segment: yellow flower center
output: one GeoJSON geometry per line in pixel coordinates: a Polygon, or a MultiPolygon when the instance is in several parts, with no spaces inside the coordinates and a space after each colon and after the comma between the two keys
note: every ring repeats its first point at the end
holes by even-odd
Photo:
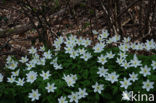
{"type": "Polygon", "coordinates": [[[33,97],[36,97],[38,95],[35,93],[33,93],[33,97]]]}
{"type": "Polygon", "coordinates": [[[100,49],[101,48],[97,48],[98,52],[100,49]]]}
{"type": "Polygon", "coordinates": [[[47,77],[47,74],[45,72],[44,76],[47,77]]]}
{"type": "Polygon", "coordinates": [[[30,79],[33,80],[34,78],[33,74],[32,76],[31,74],[30,79]]]}
{"type": "Polygon", "coordinates": [[[64,100],[61,100],[61,103],[64,103],[64,100]]]}
{"type": "Polygon", "coordinates": [[[147,71],[145,68],[144,70],[145,74],[147,71]]]}
{"type": "Polygon", "coordinates": [[[104,58],[101,59],[103,63],[105,60],[104,58]]]}
{"type": "Polygon", "coordinates": [[[49,89],[52,89],[52,86],[49,86],[49,89]]]}
{"type": "Polygon", "coordinates": [[[99,85],[98,87],[97,85],[97,89],[100,89],[99,85]]]}
{"type": "Polygon", "coordinates": [[[124,83],[124,85],[127,85],[128,84],[126,80],[124,83]]]}
{"type": "Polygon", "coordinates": [[[15,67],[15,63],[14,65],[12,62],[11,67],[15,67]]]}
{"type": "Polygon", "coordinates": [[[114,75],[113,77],[112,75],[112,79],[115,79],[114,75]]]}
{"type": "Polygon", "coordinates": [[[151,84],[146,84],[147,87],[151,86],[149,85],[151,84]]]}

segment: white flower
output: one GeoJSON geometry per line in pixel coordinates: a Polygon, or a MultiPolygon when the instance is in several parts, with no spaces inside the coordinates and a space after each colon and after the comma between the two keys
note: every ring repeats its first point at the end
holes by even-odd
{"type": "Polygon", "coordinates": [[[62,65],[60,64],[54,63],[53,65],[55,70],[63,69],[62,65]]]}
{"type": "Polygon", "coordinates": [[[74,80],[73,75],[64,75],[63,79],[64,79],[69,87],[74,87],[74,85],[76,82],[76,80],[74,80]]]}
{"type": "Polygon", "coordinates": [[[125,60],[125,61],[121,63],[121,66],[125,68],[126,69],[130,67],[130,63],[125,60]]]}
{"type": "Polygon", "coordinates": [[[106,74],[108,74],[107,70],[108,72],[108,69],[104,69],[103,65],[102,67],[98,68],[99,71],[96,73],[99,74],[99,77],[106,77],[106,74]]]}
{"type": "Polygon", "coordinates": [[[12,74],[10,78],[8,76],[7,80],[9,80],[7,82],[11,83],[15,82],[15,78],[12,74]]]}
{"type": "Polygon", "coordinates": [[[142,43],[138,43],[136,46],[136,50],[143,50],[144,48],[144,44],[142,43]]]}
{"type": "Polygon", "coordinates": [[[78,49],[80,55],[87,53],[86,52],[86,51],[83,47],[82,49],[78,49]]]}
{"type": "Polygon", "coordinates": [[[111,50],[110,52],[106,54],[106,57],[110,59],[114,58],[115,54],[111,53],[113,52],[111,50]]]}
{"type": "Polygon", "coordinates": [[[140,68],[141,69],[140,74],[144,74],[143,75],[145,78],[146,76],[152,74],[150,73],[151,69],[152,68],[148,68],[146,64],[145,66],[140,68]]]}
{"type": "Polygon", "coordinates": [[[142,43],[138,43],[136,48],[138,49],[136,50],[143,50],[145,47],[146,46],[142,43]]]}
{"type": "Polygon", "coordinates": [[[132,96],[132,92],[130,91],[129,93],[126,89],[126,91],[123,91],[122,96],[122,100],[126,100],[129,101],[132,96]]]}
{"type": "Polygon", "coordinates": [[[156,71],[156,61],[152,61],[151,67],[152,65],[154,71],[155,69],[156,71]]]}
{"type": "Polygon", "coordinates": [[[69,46],[65,47],[64,46],[65,52],[66,53],[71,53],[73,51],[73,47],[69,46]]]}
{"type": "Polygon", "coordinates": [[[101,42],[103,42],[104,41],[101,35],[98,35],[97,39],[101,42]]]}
{"type": "Polygon", "coordinates": [[[13,60],[11,56],[8,56],[6,60],[6,63],[9,64],[10,64],[12,60],[13,60]]]}
{"type": "Polygon", "coordinates": [[[12,72],[11,72],[13,76],[19,76],[19,73],[20,69],[16,70],[18,71],[12,72]]]}
{"type": "Polygon", "coordinates": [[[41,46],[39,50],[39,51],[44,52],[45,50],[45,46],[41,46]]]}
{"type": "Polygon", "coordinates": [[[30,61],[28,62],[31,63],[35,66],[36,66],[39,61],[40,63],[40,59],[43,59],[41,58],[34,58],[30,61]]]}
{"type": "Polygon", "coordinates": [[[154,86],[154,82],[150,82],[148,79],[147,81],[143,82],[143,84],[142,88],[145,89],[147,90],[145,91],[151,91],[149,90],[154,88],[153,84],[154,86]]]}
{"type": "Polygon", "coordinates": [[[131,43],[130,46],[133,50],[136,50],[137,46],[136,47],[136,43],[131,43]]]}
{"type": "MultiPolygon", "coordinates": [[[[108,43],[116,42],[120,40],[120,35],[116,35],[111,38],[109,38],[110,42],[108,43]]],[[[107,42],[108,42],[108,41],[107,40],[107,42]]]]}
{"type": "Polygon", "coordinates": [[[122,52],[120,51],[118,55],[121,56],[119,57],[125,59],[127,57],[126,52],[122,52]]]}
{"type": "Polygon", "coordinates": [[[114,42],[112,41],[116,41],[112,38],[110,38],[107,40],[107,44],[110,44],[114,42]]]}
{"type": "Polygon", "coordinates": [[[57,39],[55,40],[58,40],[60,43],[61,45],[64,41],[64,38],[65,37],[61,36],[57,39]]]}
{"type": "Polygon", "coordinates": [[[106,37],[107,39],[109,35],[108,31],[103,29],[102,32],[102,34],[100,34],[101,37],[106,39],[106,37]]]}
{"type": "Polygon", "coordinates": [[[67,102],[66,97],[60,96],[62,97],[58,98],[58,102],[61,103],[68,103],[68,100],[67,102]]]}
{"type": "Polygon", "coordinates": [[[18,66],[18,62],[12,60],[11,62],[7,67],[12,70],[16,70],[14,69],[18,66]]]}
{"type": "Polygon", "coordinates": [[[52,57],[51,51],[49,50],[46,52],[44,52],[43,56],[47,59],[51,59],[52,57]]]}
{"type": "Polygon", "coordinates": [[[124,59],[120,57],[121,58],[117,58],[116,63],[118,63],[120,65],[123,63],[124,59]]]}
{"type": "Polygon", "coordinates": [[[32,55],[32,56],[34,60],[39,60],[40,59],[40,55],[36,54],[32,55]]]}
{"type": "Polygon", "coordinates": [[[108,75],[106,78],[106,80],[111,81],[112,85],[115,81],[116,83],[118,80],[119,75],[116,74],[116,72],[111,72],[113,73],[109,74],[108,75]]]}
{"type": "Polygon", "coordinates": [[[83,44],[83,40],[84,41],[82,37],[81,36],[78,40],[77,38],[77,43],[79,46],[83,44]]]}
{"type": "Polygon", "coordinates": [[[70,75],[75,82],[77,79],[77,75],[76,74],[72,75],[74,74],[70,74],[70,75]]]}
{"type": "Polygon", "coordinates": [[[57,62],[58,58],[56,57],[57,58],[53,59],[54,60],[49,63],[52,64],[54,64],[52,65],[57,64],[57,62]]]}
{"type": "Polygon", "coordinates": [[[90,45],[91,45],[91,39],[90,41],[88,37],[86,40],[83,40],[83,45],[86,47],[90,45]]]}
{"type": "Polygon", "coordinates": [[[30,71],[30,72],[26,74],[27,78],[27,82],[33,83],[37,78],[37,73],[33,71],[30,71]]]}
{"type": "Polygon", "coordinates": [[[98,61],[96,61],[104,65],[107,61],[107,57],[102,55],[99,57],[98,56],[98,61]]]}
{"type": "Polygon", "coordinates": [[[84,98],[89,94],[86,92],[86,88],[83,89],[79,88],[79,93],[78,91],[79,98],[84,98]]]}
{"type": "Polygon", "coordinates": [[[156,48],[155,47],[155,43],[153,39],[149,40],[151,41],[147,40],[146,41],[145,45],[147,46],[149,50],[152,49],[156,48]]]}
{"type": "Polygon", "coordinates": [[[54,92],[55,88],[56,89],[58,88],[54,86],[56,84],[52,83],[52,84],[47,83],[47,87],[45,87],[48,91],[48,93],[53,92],[54,92]]]}
{"type": "Polygon", "coordinates": [[[2,82],[4,77],[0,72],[0,82],[2,82]]]}
{"type": "Polygon", "coordinates": [[[37,64],[39,65],[43,65],[44,66],[46,62],[46,58],[44,57],[42,58],[39,59],[41,60],[38,60],[37,64]]]}
{"type": "Polygon", "coordinates": [[[129,50],[130,46],[128,43],[124,43],[126,44],[120,44],[119,49],[124,52],[129,50]]]}
{"type": "Polygon", "coordinates": [[[120,81],[121,85],[120,87],[124,87],[125,89],[129,88],[127,87],[130,86],[132,83],[131,84],[130,79],[123,78],[125,79],[122,81],[120,81]]]}
{"type": "Polygon", "coordinates": [[[141,62],[142,61],[139,61],[135,53],[133,60],[130,61],[132,67],[136,67],[135,68],[142,65],[141,62]]]}
{"type": "Polygon", "coordinates": [[[65,43],[67,47],[74,47],[75,44],[73,43],[76,41],[72,41],[67,39],[64,43],[65,43]]]}
{"type": "Polygon", "coordinates": [[[144,46],[145,50],[149,51],[151,48],[151,46],[150,45],[146,45],[144,46]]]}
{"type": "Polygon", "coordinates": [[[129,37],[125,38],[125,36],[123,42],[125,43],[130,42],[131,38],[129,37]]]}
{"type": "Polygon", "coordinates": [[[26,63],[28,60],[27,56],[23,57],[21,57],[21,60],[18,60],[22,63],[26,63]]]}
{"type": "Polygon", "coordinates": [[[60,45],[56,47],[55,46],[54,52],[55,50],[55,54],[56,52],[61,50],[61,45],[60,45]]]}
{"type": "Polygon", "coordinates": [[[97,43],[93,48],[94,49],[94,53],[98,53],[102,52],[105,45],[106,44],[101,43],[97,43]]]}
{"type": "Polygon", "coordinates": [[[85,59],[84,60],[84,61],[88,61],[88,58],[89,60],[92,56],[91,53],[87,53],[89,52],[85,53],[79,58],[85,59]]]}
{"type": "Polygon", "coordinates": [[[122,46],[124,46],[124,51],[128,51],[130,47],[130,44],[128,43],[126,43],[122,46]]]}
{"type": "Polygon", "coordinates": [[[130,78],[130,81],[131,79],[134,83],[137,79],[138,81],[138,74],[135,74],[134,72],[131,74],[129,74],[130,78]]]}
{"type": "Polygon", "coordinates": [[[71,44],[65,46],[70,46],[74,48],[76,46],[77,42],[74,40],[68,40],[72,43],[71,44]]]}
{"type": "Polygon", "coordinates": [[[78,51],[72,50],[74,51],[70,52],[70,57],[74,59],[78,56],[79,56],[78,51]]]}
{"type": "Polygon", "coordinates": [[[60,51],[61,47],[62,46],[59,46],[55,47],[54,51],[60,51]]]}
{"type": "Polygon", "coordinates": [[[67,97],[71,100],[69,101],[72,102],[78,103],[79,98],[80,100],[78,93],[76,92],[77,93],[72,92],[72,94],[67,97]]]}
{"type": "Polygon", "coordinates": [[[119,35],[115,35],[113,38],[112,36],[113,42],[116,42],[120,40],[121,36],[119,35]]]}
{"type": "Polygon", "coordinates": [[[49,79],[49,75],[50,77],[51,75],[48,70],[47,72],[42,71],[42,74],[39,75],[44,78],[42,79],[44,80],[49,79]]]}
{"type": "Polygon", "coordinates": [[[35,64],[31,62],[30,63],[26,63],[27,68],[25,69],[28,70],[29,70],[33,68],[34,66],[35,68],[35,64]]]}
{"type": "Polygon", "coordinates": [[[23,86],[25,82],[24,83],[24,78],[20,79],[22,78],[18,78],[18,81],[16,81],[17,85],[22,86],[23,86]]]}
{"type": "Polygon", "coordinates": [[[93,87],[94,89],[95,94],[97,91],[100,95],[101,93],[101,91],[104,90],[103,86],[105,85],[101,84],[98,84],[97,81],[95,85],[92,85],[92,89],[93,87]]]}
{"type": "Polygon", "coordinates": [[[121,45],[117,47],[123,52],[125,52],[123,44],[119,44],[121,45]]]}
{"type": "Polygon", "coordinates": [[[76,42],[77,38],[77,36],[75,35],[71,35],[69,38],[70,41],[76,42]]]}
{"type": "Polygon", "coordinates": [[[53,44],[53,45],[55,48],[60,47],[61,43],[59,40],[55,40],[53,44]]]}
{"type": "Polygon", "coordinates": [[[31,98],[31,101],[39,100],[39,98],[41,95],[38,91],[38,89],[34,90],[32,88],[32,93],[29,93],[29,96],[27,97],[31,98]]]}
{"type": "Polygon", "coordinates": [[[28,50],[29,52],[29,54],[33,54],[37,53],[37,49],[33,47],[32,47],[28,50]]]}
{"type": "Polygon", "coordinates": [[[95,30],[92,30],[92,33],[96,35],[99,33],[95,30]]]}

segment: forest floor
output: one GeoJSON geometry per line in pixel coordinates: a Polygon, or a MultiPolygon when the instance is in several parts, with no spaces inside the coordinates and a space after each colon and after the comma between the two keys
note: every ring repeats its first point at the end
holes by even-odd
{"type": "MultiPolygon", "coordinates": [[[[102,28],[104,24],[102,24],[103,19],[103,15],[102,10],[96,10],[96,16],[94,16],[88,17],[90,16],[88,12],[82,8],[77,7],[74,12],[75,12],[74,16],[69,14],[64,14],[58,17],[59,16],[55,16],[53,22],[52,21],[53,26],[52,29],[57,33],[61,33],[61,35],[70,34],[68,33],[77,34],[80,36],[90,36],[88,35],[91,31],[91,29],[102,29],[102,28]],[[92,24],[90,27],[90,23],[92,24]]],[[[36,31],[32,29],[30,29],[30,30],[21,34],[16,34],[5,37],[0,38],[0,60],[2,65],[4,65],[6,56],[11,55],[16,55],[20,56],[26,54],[27,49],[31,47],[32,45],[32,39],[38,37],[38,35],[36,31]]],[[[13,1],[6,1],[5,4],[0,3],[0,30],[6,30],[12,28],[16,26],[22,26],[23,24],[27,24],[29,23],[29,19],[22,13],[21,12],[21,8],[13,1]]],[[[34,44],[37,46],[41,46],[43,44],[41,43],[40,43],[38,39],[36,39],[34,44]]]]}
{"type": "MultiPolygon", "coordinates": [[[[77,7],[71,12],[75,13],[72,16],[69,12],[71,11],[67,11],[67,13],[63,14],[60,16],[54,16],[52,22],[52,28],[54,32],[59,33],[64,36],[65,34],[69,34],[70,33],[85,37],[92,37],[92,30],[99,30],[105,28],[107,28],[106,21],[107,21],[102,8],[97,6],[101,4],[97,4],[99,3],[95,4],[95,15],[91,15],[89,10],[86,9],[86,7],[77,7]]],[[[31,47],[32,45],[32,40],[36,46],[40,46],[44,44],[40,43],[38,39],[35,39],[35,42],[33,38],[39,37],[38,36],[37,32],[33,29],[31,29],[27,31],[19,34],[10,35],[6,37],[0,37],[0,59],[1,65],[0,63],[0,68],[4,66],[5,62],[5,58],[9,55],[13,55],[22,56],[22,55],[27,54],[27,49],[31,47]]],[[[6,1],[5,4],[0,2],[0,31],[12,28],[16,27],[15,26],[19,27],[30,22],[28,18],[22,13],[21,12],[21,8],[13,1],[6,1]]],[[[136,35],[134,34],[137,29],[136,25],[131,25],[131,21],[128,15],[123,21],[123,25],[128,25],[124,27],[124,30],[125,34],[133,35],[136,35]],[[132,33],[133,30],[133,34],[132,33]]],[[[137,18],[138,14],[136,13],[134,18],[137,22],[137,18]]],[[[137,8],[131,8],[136,10],[134,11],[137,12],[137,8]]]]}

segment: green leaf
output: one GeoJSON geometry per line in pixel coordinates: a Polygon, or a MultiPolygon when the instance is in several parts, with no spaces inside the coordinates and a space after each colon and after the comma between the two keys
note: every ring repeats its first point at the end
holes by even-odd
{"type": "Polygon", "coordinates": [[[88,70],[84,70],[82,75],[83,77],[83,78],[87,79],[88,77],[88,70]]]}
{"type": "Polygon", "coordinates": [[[115,95],[118,91],[118,87],[116,85],[113,90],[113,95],[115,95]]]}
{"type": "Polygon", "coordinates": [[[82,82],[84,86],[88,86],[90,83],[90,81],[88,80],[86,80],[82,82]]]}
{"type": "Polygon", "coordinates": [[[97,101],[98,101],[100,97],[98,93],[97,92],[95,97],[97,101]]]}
{"type": "Polygon", "coordinates": [[[151,75],[149,78],[150,80],[155,81],[156,81],[156,75],[151,75]]]}
{"type": "Polygon", "coordinates": [[[111,100],[112,99],[112,95],[109,95],[112,93],[104,93],[103,97],[108,100],[111,100]]]}

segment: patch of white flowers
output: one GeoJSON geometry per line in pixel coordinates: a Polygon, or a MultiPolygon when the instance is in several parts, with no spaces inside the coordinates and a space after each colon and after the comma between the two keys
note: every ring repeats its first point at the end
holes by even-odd
{"type": "MultiPolygon", "coordinates": [[[[70,36],[65,38],[61,36],[55,40],[53,44],[55,53],[53,55],[51,50],[46,51],[45,47],[43,46],[38,49],[34,47],[32,47],[28,50],[29,54],[33,57],[29,58],[28,56],[21,57],[20,61],[14,60],[14,58],[10,56],[8,56],[5,68],[9,69],[12,71],[10,76],[8,77],[7,78],[7,82],[12,83],[16,83],[17,86],[23,86],[27,83],[33,84],[38,78],[39,76],[42,77],[42,80],[45,81],[49,79],[51,77],[53,77],[53,72],[50,71],[52,70],[41,70],[41,74],[37,72],[33,69],[40,65],[45,66],[47,61],[50,60],[50,65],[54,67],[54,70],[64,70],[63,65],[58,63],[57,52],[61,51],[63,48],[65,51],[65,53],[69,55],[69,58],[75,59],[79,58],[85,62],[86,62],[92,58],[93,58],[93,54],[89,51],[87,51],[87,47],[92,45],[92,41],[88,38],[83,38],[72,35],[70,36]],[[26,72],[25,76],[21,78],[21,76],[19,77],[17,76],[21,75],[22,71],[26,72]],[[26,68],[22,68],[22,70],[17,66],[25,64],[26,68]],[[79,46],[81,46],[81,48],[75,49],[79,46]],[[39,52],[43,53],[40,55],[37,53],[39,52]],[[64,45],[62,48],[62,44],[64,45]]],[[[127,37],[118,46],[120,50],[119,54],[115,54],[111,51],[108,52],[104,54],[101,54],[96,57],[97,59],[96,63],[101,66],[97,68],[97,72],[96,75],[100,78],[102,78],[107,81],[114,85],[117,81],[120,85],[120,87],[126,90],[134,83],[140,79],[139,76],[147,77],[152,74],[150,72],[156,70],[156,61],[152,60],[151,66],[150,67],[146,65],[142,65],[142,61],[138,59],[138,58],[134,53],[134,58],[129,61],[127,61],[127,53],[130,49],[135,50],[145,50],[147,51],[152,50],[156,50],[156,44],[152,38],[152,40],[148,40],[144,43],[135,43],[137,42],[132,43],[130,42],[131,38],[127,37]],[[109,59],[114,59],[115,56],[117,58],[115,62],[120,66],[122,72],[130,69],[139,68],[140,68],[139,72],[135,72],[129,73],[129,78],[121,76],[121,74],[118,74],[114,68],[114,71],[109,71],[109,68],[105,68],[105,66],[109,59]]],[[[102,52],[108,44],[114,43],[120,41],[120,36],[118,35],[108,38],[110,36],[107,30],[102,30],[101,34],[97,31],[93,29],[93,34],[96,35],[99,42],[95,44],[96,45],[92,47],[93,53],[98,54],[102,52]]],[[[78,103],[80,99],[84,98],[90,94],[88,93],[87,92],[87,88],[78,88],[79,92],[72,92],[67,96],[62,96],[58,97],[58,102],[61,103],[65,103],[72,102],[78,103]]],[[[69,88],[74,88],[79,79],[78,76],[79,75],[81,76],[81,74],[71,74],[64,73],[62,77],[63,78],[59,78],[64,81],[69,88]]],[[[100,82],[94,81],[95,83],[90,86],[91,87],[93,92],[101,94],[104,89],[104,85],[106,84],[100,84],[100,82]]],[[[39,100],[39,98],[43,94],[39,93],[38,89],[32,89],[32,90],[28,95],[28,96],[31,100],[32,101],[39,100]]],[[[142,89],[149,91],[154,88],[154,82],[147,79],[147,80],[143,82],[142,89]]],[[[49,94],[51,92],[53,93],[58,89],[56,84],[54,83],[47,82],[47,84],[45,88],[49,94]]],[[[2,73],[0,73],[0,83],[4,81],[4,77],[2,73]]]]}

